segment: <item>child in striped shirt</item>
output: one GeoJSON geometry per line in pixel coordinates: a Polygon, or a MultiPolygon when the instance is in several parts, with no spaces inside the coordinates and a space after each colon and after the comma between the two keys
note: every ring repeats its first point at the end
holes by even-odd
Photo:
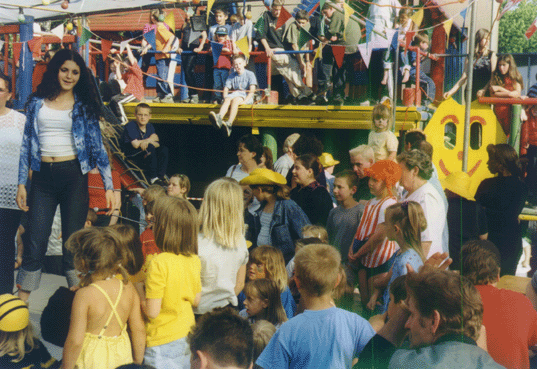
{"type": "Polygon", "coordinates": [[[382,283],[387,277],[393,261],[393,256],[398,248],[397,243],[387,239],[384,215],[386,208],[398,202],[394,195],[393,187],[399,180],[401,176],[401,170],[398,164],[390,160],[380,160],[370,167],[364,170],[364,174],[369,177],[369,186],[371,194],[375,197],[367,202],[366,206],[348,255],[349,263],[358,274],[358,282],[362,304],[370,310],[374,310],[376,306],[376,301],[380,293],[379,287],[387,283],[382,283]]]}

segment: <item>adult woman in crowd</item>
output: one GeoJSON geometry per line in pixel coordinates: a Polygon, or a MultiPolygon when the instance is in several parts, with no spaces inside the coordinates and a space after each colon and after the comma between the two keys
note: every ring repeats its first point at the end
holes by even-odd
{"type": "Polygon", "coordinates": [[[239,139],[238,144],[238,149],[237,153],[239,164],[234,165],[229,168],[225,176],[235,179],[239,182],[255,169],[257,168],[261,162],[261,158],[263,154],[263,147],[257,138],[250,134],[246,134],[239,139]]]}
{"type": "MultiPolygon", "coordinates": [[[[64,49],[57,52],[48,65],[42,81],[37,90],[29,99],[26,109],[26,122],[20,155],[18,182],[17,203],[22,210],[28,212],[28,229],[25,235],[23,262],[17,277],[20,298],[27,301],[31,292],[39,287],[42,263],[44,257],[56,207],[60,204],[62,223],[62,237],[64,244],[70,235],[84,226],[88,211],[88,180],[87,173],[93,168],[97,167],[101,174],[106,192],[106,204],[110,215],[117,206],[114,197],[110,165],[102,140],[99,122],[100,112],[95,90],[82,57],[73,50],[64,49]],[[30,170],[33,172],[29,197],[26,188],[30,170]]],[[[70,287],[78,284],[78,279],[73,263],[72,254],[63,246],[63,269],[70,287]]]]}
{"type": "Polygon", "coordinates": [[[12,90],[11,79],[0,73],[0,153],[0,170],[2,174],[0,182],[0,294],[12,293],[14,282],[14,262],[15,256],[14,239],[20,222],[21,212],[16,203],[18,164],[26,117],[20,113],[7,107],[6,103],[11,99],[12,90]]]}
{"type": "Polygon", "coordinates": [[[442,235],[446,222],[447,208],[446,210],[442,197],[436,188],[428,182],[432,175],[433,171],[431,159],[428,155],[421,151],[416,149],[402,153],[396,158],[402,170],[402,174],[400,184],[406,191],[402,196],[401,201],[414,201],[420,204],[422,208],[427,221],[427,228],[422,231],[421,238],[423,253],[427,258],[437,252],[442,252],[442,235]]]}
{"type": "MultiPolygon", "coordinates": [[[[497,58],[496,53],[489,49],[490,33],[487,29],[480,29],[476,32],[475,43],[475,53],[473,69],[472,86],[472,100],[476,100],[478,91],[484,89],[488,82],[490,81],[492,74],[496,70],[497,58]]],[[[463,73],[461,77],[449,91],[444,94],[444,98],[447,99],[457,92],[467,81],[468,77],[469,60],[466,59],[463,73]]]]}
{"type": "Polygon", "coordinates": [[[526,200],[528,192],[527,187],[521,179],[522,173],[516,151],[508,144],[491,145],[487,147],[489,158],[487,163],[489,170],[496,177],[484,179],[478,187],[475,198],[478,203],[485,208],[488,222],[488,239],[498,247],[501,256],[500,265],[500,275],[515,275],[517,266],[522,250],[522,236],[518,217],[522,210],[526,200]]]}
{"type": "Polygon", "coordinates": [[[254,195],[261,204],[260,208],[256,212],[252,223],[248,224],[247,233],[247,239],[252,242],[252,248],[261,245],[270,245],[281,250],[286,263],[294,256],[295,244],[296,240],[302,238],[302,228],[311,223],[304,212],[294,201],[289,198],[289,189],[286,185],[286,179],[280,174],[268,169],[258,168],[251,172],[249,176],[243,179],[240,183],[242,185],[249,185],[252,189],[254,195]]]}

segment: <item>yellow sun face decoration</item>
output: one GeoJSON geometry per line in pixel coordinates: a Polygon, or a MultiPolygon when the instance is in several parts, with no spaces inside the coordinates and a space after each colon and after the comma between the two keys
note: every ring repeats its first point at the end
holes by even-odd
{"type": "MultiPolygon", "coordinates": [[[[437,168],[440,180],[453,172],[462,170],[462,163],[464,139],[464,128],[465,108],[450,97],[440,105],[424,130],[427,140],[434,146],[433,161],[437,168]]],[[[467,171],[471,179],[471,191],[475,191],[483,179],[492,177],[487,166],[488,156],[486,148],[489,144],[506,143],[506,137],[493,111],[489,105],[484,105],[474,101],[471,106],[470,131],[470,140],[467,171]]]]}

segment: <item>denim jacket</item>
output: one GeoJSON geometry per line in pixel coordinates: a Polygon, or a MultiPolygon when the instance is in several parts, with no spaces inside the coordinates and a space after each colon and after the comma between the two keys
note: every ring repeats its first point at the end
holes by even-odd
{"type": "MultiPolygon", "coordinates": [[[[107,153],[104,147],[99,124],[97,120],[89,118],[82,103],[75,95],[75,102],[72,113],[72,131],[78,159],[80,163],[81,170],[84,175],[97,166],[102,177],[106,190],[113,190],[113,185],[110,165],[107,153]]],[[[19,169],[18,184],[27,185],[29,169],[36,171],[40,171],[41,157],[41,153],[38,135],[38,124],[37,119],[38,113],[44,102],[43,98],[32,98],[28,105],[26,113],[27,118],[24,131],[19,164],[19,169]]]]}
{"type": "MultiPolygon", "coordinates": [[[[271,239],[272,245],[282,251],[286,263],[293,257],[295,246],[294,244],[295,240],[302,238],[302,228],[307,225],[311,224],[308,218],[302,209],[292,200],[277,200],[275,204],[269,232],[271,239]]],[[[261,229],[261,224],[260,219],[261,213],[265,204],[263,204],[256,212],[253,225],[249,225],[252,229],[250,236],[254,247],[257,246],[257,238],[261,229]]]]}

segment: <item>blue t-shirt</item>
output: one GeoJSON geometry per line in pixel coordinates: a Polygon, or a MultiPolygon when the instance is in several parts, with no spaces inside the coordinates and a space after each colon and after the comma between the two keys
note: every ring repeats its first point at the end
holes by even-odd
{"type": "MultiPolygon", "coordinates": [[[[283,293],[282,291],[281,298],[281,302],[286,314],[287,318],[289,319],[293,318],[296,312],[297,307],[289,287],[287,287],[283,293]]],[[[238,310],[240,311],[244,309],[244,300],[247,298],[242,290],[238,297],[238,310]]]]}
{"type": "Polygon", "coordinates": [[[353,358],[358,357],[365,346],[376,333],[366,320],[356,314],[337,308],[331,308],[317,311],[307,310],[283,324],[273,336],[269,343],[256,361],[257,365],[265,369],[276,368],[306,368],[310,369],[351,368],[353,358]]]}
{"type": "Polygon", "coordinates": [[[143,140],[149,138],[152,134],[156,133],[154,127],[150,122],[146,126],[146,133],[142,132],[135,121],[131,121],[124,126],[124,130],[121,137],[120,142],[125,155],[130,156],[142,151],[141,149],[136,149],[132,146],[131,142],[135,140],[143,140]]]}
{"type": "Polygon", "coordinates": [[[424,264],[419,254],[413,249],[410,249],[402,253],[396,255],[392,269],[392,275],[386,288],[384,292],[383,299],[383,304],[381,309],[381,313],[387,312],[390,296],[389,291],[391,283],[398,277],[407,274],[406,263],[410,264],[416,272],[424,264]]]}
{"type": "Polygon", "coordinates": [[[225,86],[227,88],[231,91],[239,90],[248,91],[251,85],[257,86],[257,81],[256,77],[254,73],[248,70],[244,70],[244,72],[240,75],[233,70],[229,75],[226,81],[225,86]]]}

